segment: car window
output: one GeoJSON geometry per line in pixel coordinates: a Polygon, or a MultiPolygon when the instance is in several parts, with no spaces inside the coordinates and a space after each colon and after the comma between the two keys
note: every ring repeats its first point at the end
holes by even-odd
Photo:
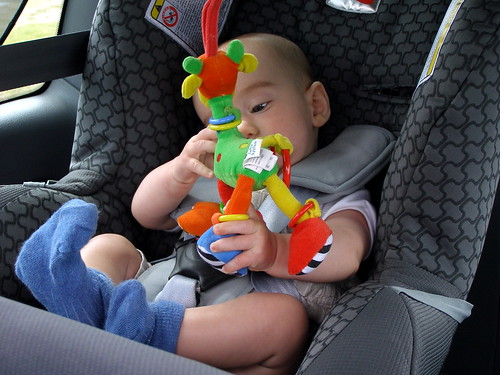
{"type": "Polygon", "coordinates": [[[4,36],[10,24],[16,15],[22,8],[25,2],[24,0],[5,0],[0,3],[0,34],[2,37],[0,40],[3,41],[4,40],[4,36]]]}
{"type": "MultiPolygon", "coordinates": [[[[12,44],[53,36],[58,34],[62,11],[65,0],[0,0],[0,40],[2,45],[12,44]]],[[[31,93],[42,87],[43,83],[42,83],[0,92],[0,102],[31,93]]]]}

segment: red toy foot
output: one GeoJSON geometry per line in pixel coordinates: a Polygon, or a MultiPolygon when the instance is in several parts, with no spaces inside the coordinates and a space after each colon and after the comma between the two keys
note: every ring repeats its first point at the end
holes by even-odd
{"type": "Polygon", "coordinates": [[[211,217],[216,213],[220,213],[220,206],[218,203],[210,202],[198,202],[194,204],[192,209],[179,217],[177,220],[179,225],[182,229],[188,233],[193,235],[199,237],[212,226],[211,217]]]}
{"type": "Polygon", "coordinates": [[[329,251],[333,241],[333,236],[329,227],[321,218],[315,217],[306,220],[296,225],[292,233],[290,241],[290,251],[288,265],[288,271],[290,275],[298,275],[310,273],[321,264],[329,251]]]}

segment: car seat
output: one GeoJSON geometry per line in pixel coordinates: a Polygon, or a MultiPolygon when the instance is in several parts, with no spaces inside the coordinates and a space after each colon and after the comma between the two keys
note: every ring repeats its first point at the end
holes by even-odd
{"type": "MultiPolygon", "coordinates": [[[[318,79],[324,81],[332,101],[332,123],[321,132],[322,146],[330,142],[346,127],[357,124],[374,124],[400,135],[382,190],[373,270],[365,283],[347,292],[325,320],[313,340],[298,373],[438,374],[458,323],[441,302],[466,299],[480,256],[498,183],[499,43],[500,6],[494,1],[471,0],[436,2],[428,0],[408,5],[395,0],[382,0],[376,13],[362,15],[333,9],[322,2],[292,1],[233,1],[221,40],[247,32],[273,32],[294,40],[309,56],[318,79]],[[444,296],[436,304],[429,302],[428,297],[444,296]]],[[[16,185],[0,187],[0,246],[2,253],[0,288],[1,300],[2,331],[9,333],[9,348],[2,349],[2,363],[7,374],[26,366],[46,374],[70,365],[75,357],[70,348],[85,347],[74,373],[102,373],[127,358],[122,373],[160,373],[162,368],[172,373],[220,373],[219,371],[95,330],[10,300],[37,305],[14,275],[13,266],[21,243],[65,201],[77,197],[97,204],[101,211],[99,232],[123,233],[154,260],[176,241],[171,234],[144,230],[133,220],[129,208],[134,189],[151,169],[175,156],[189,136],[199,128],[193,109],[178,94],[184,76],[179,65],[187,52],[143,19],[149,0],[101,0],[92,28],[82,86],[70,172],[56,184],[36,186],[16,185]],[[146,370],[138,369],[131,359],[146,365],[146,370]],[[50,334],[50,345],[43,346],[50,334]]]]}

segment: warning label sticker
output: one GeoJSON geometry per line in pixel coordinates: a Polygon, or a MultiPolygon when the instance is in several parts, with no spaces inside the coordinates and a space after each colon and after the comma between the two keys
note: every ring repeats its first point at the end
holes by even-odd
{"type": "MultiPolygon", "coordinates": [[[[168,35],[194,56],[199,56],[204,52],[203,47],[201,27],[201,15],[203,6],[206,1],[196,0],[152,0],[146,12],[145,18],[168,35]]],[[[223,0],[220,7],[218,28],[219,35],[226,20],[233,0],[223,0]]]]}

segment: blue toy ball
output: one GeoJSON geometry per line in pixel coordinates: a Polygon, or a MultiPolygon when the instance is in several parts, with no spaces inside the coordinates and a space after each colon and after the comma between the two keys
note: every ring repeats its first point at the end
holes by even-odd
{"type": "MultiPolygon", "coordinates": [[[[227,251],[222,252],[214,253],[210,251],[210,244],[222,238],[228,237],[235,236],[235,234],[225,235],[222,236],[214,234],[212,226],[200,237],[197,244],[198,250],[199,255],[209,264],[220,271],[225,264],[241,253],[241,250],[227,251]]],[[[236,272],[237,275],[244,276],[248,273],[248,269],[246,267],[241,269],[236,272]]]]}

